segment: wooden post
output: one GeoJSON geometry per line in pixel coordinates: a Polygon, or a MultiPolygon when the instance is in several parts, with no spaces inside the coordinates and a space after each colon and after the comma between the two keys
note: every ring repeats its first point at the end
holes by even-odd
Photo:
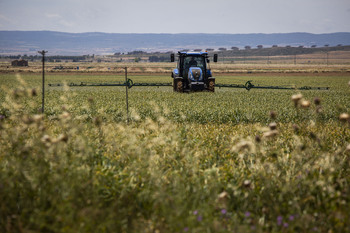
{"type": "Polygon", "coordinates": [[[126,103],[127,119],[127,124],[129,124],[129,114],[128,99],[128,87],[129,89],[128,84],[127,71],[127,67],[125,67],[125,80],[126,96],[126,103]]]}
{"type": "Polygon", "coordinates": [[[37,51],[42,55],[42,104],[41,113],[44,114],[45,98],[45,54],[48,52],[44,50],[41,51],[37,51]]]}

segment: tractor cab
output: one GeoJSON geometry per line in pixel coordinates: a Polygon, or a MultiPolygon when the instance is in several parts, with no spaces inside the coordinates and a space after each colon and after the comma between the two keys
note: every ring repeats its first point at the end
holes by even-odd
{"type": "MultiPolygon", "coordinates": [[[[173,83],[173,87],[174,91],[178,92],[191,91],[201,91],[205,90],[209,91],[214,92],[215,88],[215,79],[212,75],[209,65],[209,57],[207,52],[178,52],[177,68],[174,69],[172,73],[173,83]]],[[[174,62],[175,60],[175,54],[171,54],[171,61],[174,62]]],[[[217,56],[215,53],[214,58],[214,62],[217,62],[217,56]]]]}

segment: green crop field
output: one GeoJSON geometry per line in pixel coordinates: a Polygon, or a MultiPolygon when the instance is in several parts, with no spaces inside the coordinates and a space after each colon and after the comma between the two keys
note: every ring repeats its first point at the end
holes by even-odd
{"type": "MultiPolygon", "coordinates": [[[[271,73],[222,75],[216,77],[216,83],[229,84],[242,84],[251,79],[255,85],[331,87],[328,91],[305,90],[277,90],[216,88],[216,92],[174,93],[171,87],[132,87],[129,91],[129,124],[126,117],[125,87],[50,87],[46,84],[45,114],[41,116],[41,74],[24,72],[20,74],[6,73],[0,74],[0,202],[0,232],[350,232],[350,77],[348,72],[271,73]]],[[[105,73],[57,73],[46,74],[46,83],[123,82],[124,76],[105,73]]],[[[128,76],[135,82],[171,82],[169,75],[132,74],[128,76]]]]}

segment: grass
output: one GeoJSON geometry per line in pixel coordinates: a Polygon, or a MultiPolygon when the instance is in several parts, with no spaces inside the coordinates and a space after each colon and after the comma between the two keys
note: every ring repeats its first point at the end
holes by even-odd
{"type": "MultiPolygon", "coordinates": [[[[21,84],[13,74],[0,74],[1,86],[8,86],[1,91],[0,152],[0,232],[228,232],[350,232],[349,198],[350,142],[349,117],[341,113],[350,113],[349,77],[344,73],[321,74],[290,74],[217,76],[217,83],[231,83],[244,84],[247,79],[262,85],[330,86],[330,91],[259,90],[229,89],[217,89],[215,93],[197,93],[185,94],[173,93],[171,87],[152,88],[133,88],[129,90],[129,102],[131,109],[131,123],[126,125],[125,102],[125,91],[124,87],[78,88],[47,87],[45,115],[40,115],[40,74],[20,74],[21,84]],[[297,93],[302,93],[302,99],[310,102],[309,106],[300,100],[295,105],[291,98],[297,93]]],[[[95,82],[123,81],[124,76],[67,74],[47,74],[47,83],[88,81],[95,82]]],[[[169,76],[130,76],[136,82],[170,82],[169,76]]]]}

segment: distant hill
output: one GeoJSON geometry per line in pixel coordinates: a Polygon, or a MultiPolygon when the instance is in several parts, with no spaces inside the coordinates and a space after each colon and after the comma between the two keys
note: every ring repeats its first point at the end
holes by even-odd
{"type": "Polygon", "coordinates": [[[350,45],[350,33],[338,33],[322,34],[300,33],[264,34],[135,34],[101,33],[97,32],[87,33],[69,33],[49,31],[0,31],[0,55],[37,54],[37,51],[43,49],[48,50],[50,55],[72,55],[95,54],[113,54],[119,52],[126,52],[138,50],[147,51],[159,51],[163,52],[168,51],[175,51],[183,49],[200,49],[213,48],[213,49],[234,47],[243,48],[247,46],[255,47],[259,44],[269,48],[273,45],[284,46],[288,45],[293,46],[304,46],[308,47],[315,45],[322,48],[324,45],[335,46],[339,44],[346,45],[350,45]]]}

